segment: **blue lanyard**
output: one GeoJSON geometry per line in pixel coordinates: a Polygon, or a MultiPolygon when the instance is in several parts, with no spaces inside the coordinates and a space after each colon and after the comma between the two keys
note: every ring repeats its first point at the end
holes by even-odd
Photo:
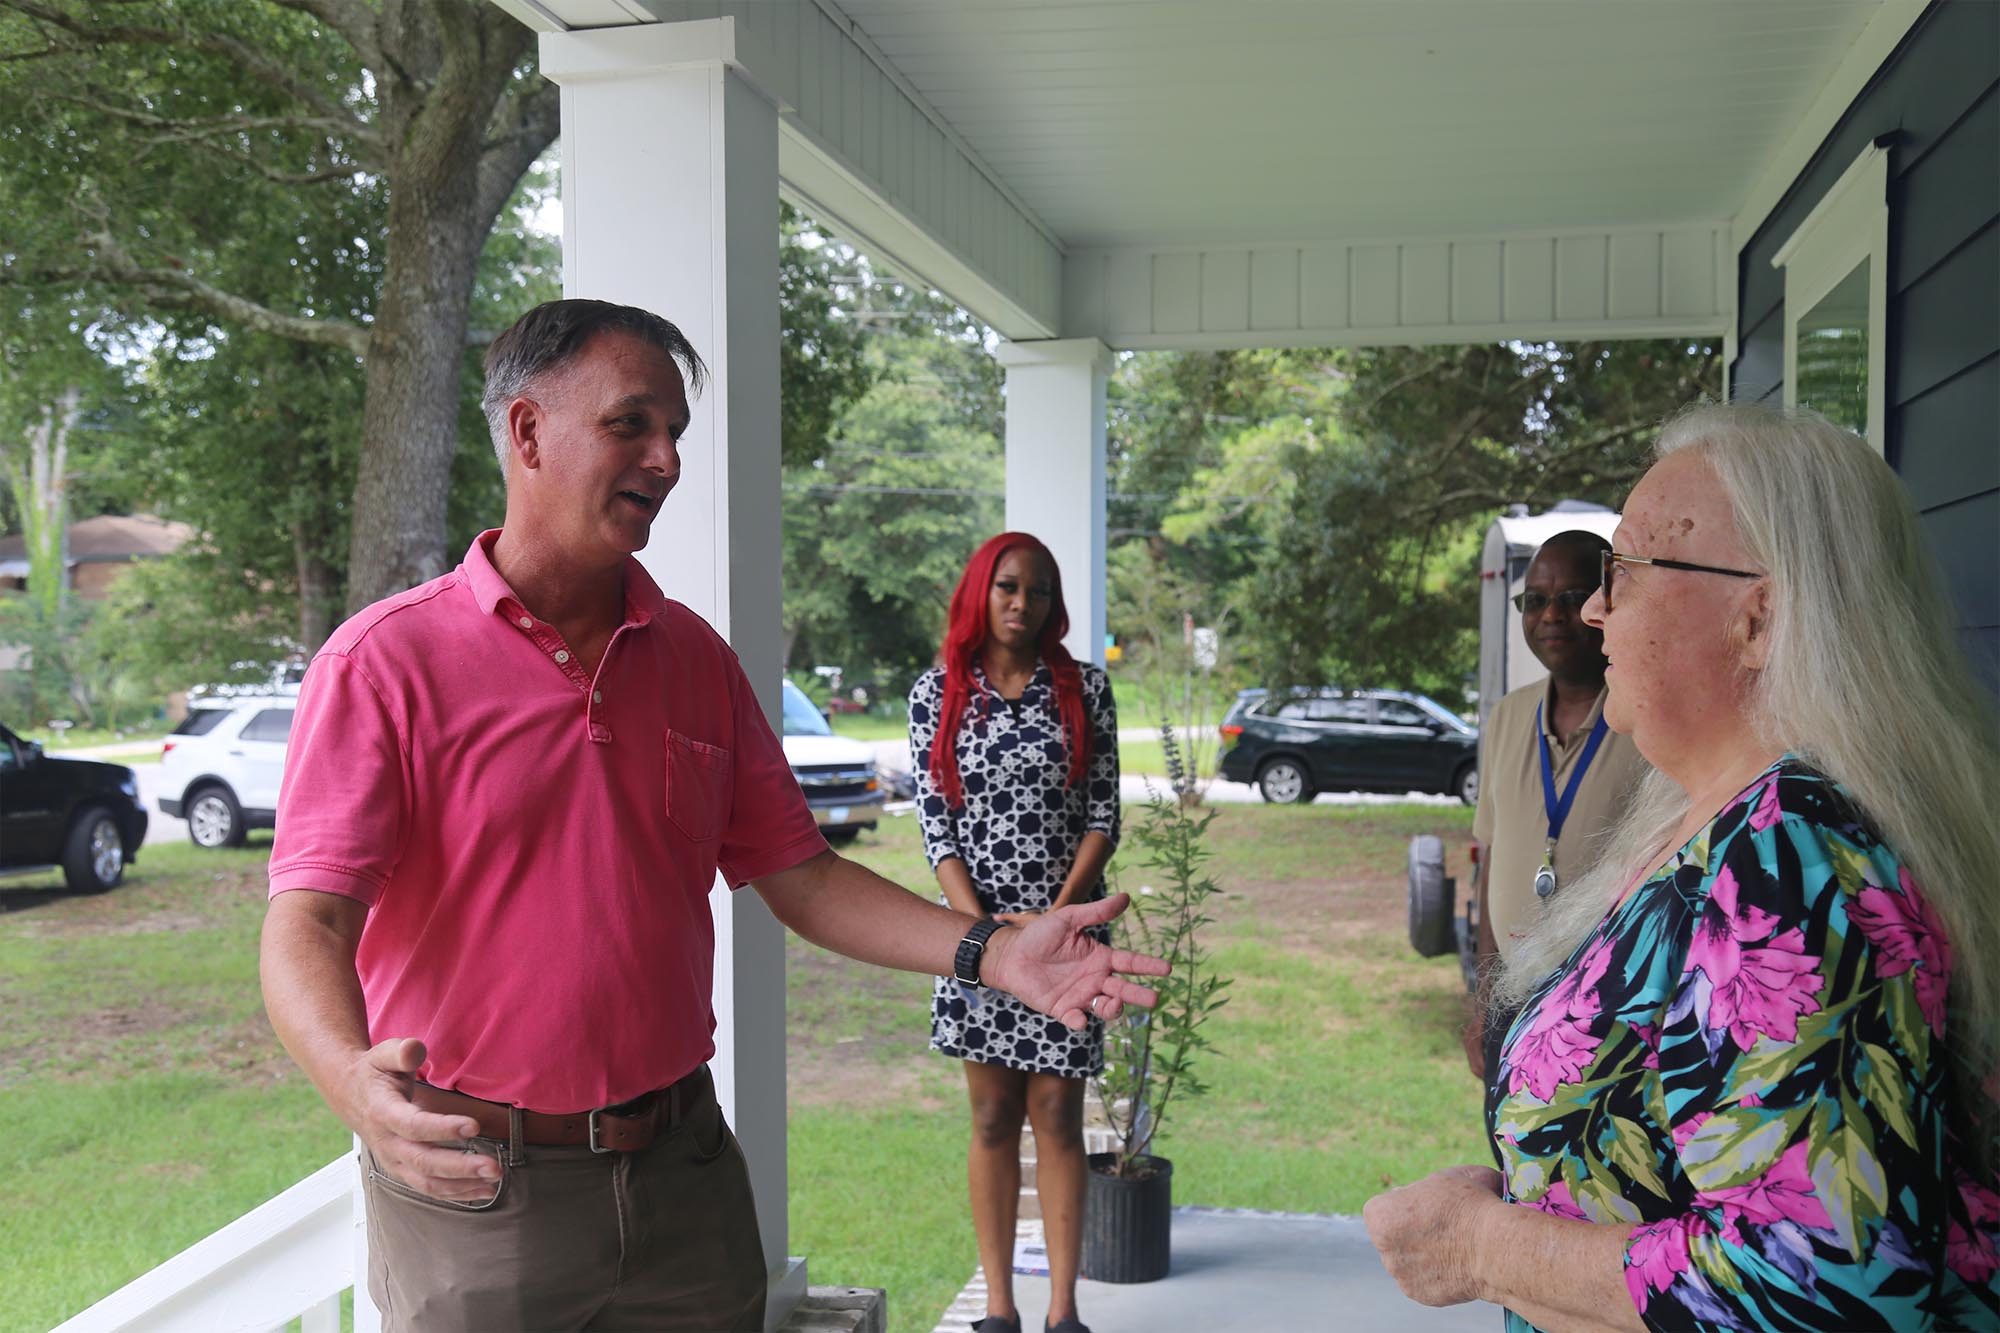
{"type": "Polygon", "coordinates": [[[1559,838],[1581,782],[1607,731],[1607,725],[1601,713],[1590,734],[1559,801],[1555,792],[1553,763],[1545,729],[1542,724],[1543,704],[1537,703],[1536,727],[1540,758],[1540,768],[1548,826],[1548,841],[1552,848],[1559,838]]]}

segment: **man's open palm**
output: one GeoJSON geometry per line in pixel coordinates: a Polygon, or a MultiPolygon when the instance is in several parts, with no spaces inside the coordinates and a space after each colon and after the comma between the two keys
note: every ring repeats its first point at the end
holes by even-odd
{"type": "Polygon", "coordinates": [[[1150,1009],[1158,1000],[1155,991],[1118,975],[1164,976],[1170,970],[1165,960],[1103,945],[1085,934],[1085,929],[1109,922],[1126,909],[1130,896],[1120,893],[1092,903],[1074,905],[1047,912],[1020,929],[983,971],[988,981],[1074,1030],[1085,1028],[1089,1015],[1108,1020],[1116,1018],[1126,1003],[1150,1009]]]}

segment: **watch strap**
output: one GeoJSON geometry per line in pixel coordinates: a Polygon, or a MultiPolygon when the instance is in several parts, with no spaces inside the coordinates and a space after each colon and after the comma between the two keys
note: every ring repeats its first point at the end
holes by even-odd
{"type": "Polygon", "coordinates": [[[975,923],[961,940],[957,948],[953,963],[953,973],[956,980],[968,986],[984,986],[980,973],[986,944],[992,935],[1002,928],[1004,924],[987,918],[975,923]]]}

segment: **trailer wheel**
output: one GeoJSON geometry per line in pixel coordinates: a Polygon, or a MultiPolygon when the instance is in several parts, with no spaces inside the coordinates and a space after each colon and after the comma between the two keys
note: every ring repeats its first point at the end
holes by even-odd
{"type": "Polygon", "coordinates": [[[1458,942],[1455,921],[1455,884],[1445,873],[1444,840],[1434,835],[1421,835],[1411,839],[1408,862],[1409,884],[1409,936],[1412,947],[1421,957],[1436,957],[1457,951],[1458,942]]]}

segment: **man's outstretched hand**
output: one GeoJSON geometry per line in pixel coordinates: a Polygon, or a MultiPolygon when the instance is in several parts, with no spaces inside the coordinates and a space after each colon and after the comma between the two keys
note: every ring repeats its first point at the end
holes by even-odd
{"type": "Polygon", "coordinates": [[[1116,1019],[1126,1004],[1149,1008],[1158,1001],[1155,991],[1115,975],[1165,976],[1170,970],[1165,960],[1103,945],[1087,936],[1084,929],[1111,921],[1128,907],[1129,895],[1120,893],[1098,901],[1051,910],[1022,927],[998,931],[989,939],[981,970],[983,979],[1077,1031],[1085,1028],[1089,1014],[1105,1020],[1116,1019]]]}

